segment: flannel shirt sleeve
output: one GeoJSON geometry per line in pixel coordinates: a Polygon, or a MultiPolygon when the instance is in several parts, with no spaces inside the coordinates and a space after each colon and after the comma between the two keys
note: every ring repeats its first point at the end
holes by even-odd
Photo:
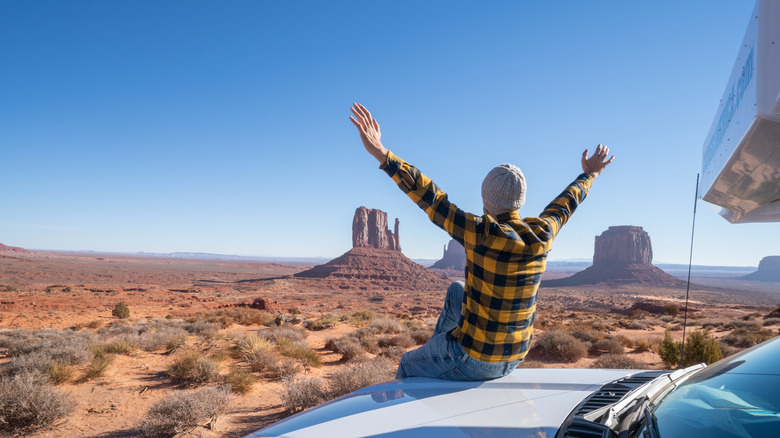
{"type": "Polygon", "coordinates": [[[476,246],[485,232],[485,224],[481,217],[462,210],[448,200],[448,195],[417,169],[392,153],[388,151],[386,161],[380,166],[396,183],[401,190],[426,213],[431,221],[444,230],[454,239],[465,246],[476,246]]]}
{"type": "Polygon", "coordinates": [[[542,223],[541,225],[554,237],[557,235],[561,228],[569,219],[578,206],[586,197],[593,182],[593,177],[583,172],[557,197],[546,207],[538,218],[542,223]]]}

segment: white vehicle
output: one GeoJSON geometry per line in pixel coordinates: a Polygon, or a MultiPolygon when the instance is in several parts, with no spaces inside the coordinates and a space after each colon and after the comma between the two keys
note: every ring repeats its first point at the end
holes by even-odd
{"type": "Polygon", "coordinates": [[[779,437],[780,431],[780,338],[776,338],[706,367],[702,364],[675,371],[598,370],[594,369],[518,369],[506,377],[484,382],[458,382],[424,378],[407,378],[365,388],[296,415],[247,436],[296,438],[349,437],[490,437],[622,438],[779,437]]]}

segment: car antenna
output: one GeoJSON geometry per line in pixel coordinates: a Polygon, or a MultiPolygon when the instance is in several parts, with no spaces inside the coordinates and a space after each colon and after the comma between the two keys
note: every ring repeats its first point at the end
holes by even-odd
{"type": "Polygon", "coordinates": [[[696,210],[698,198],[699,182],[700,174],[697,173],[696,184],[696,191],[694,201],[692,230],[691,235],[691,240],[688,271],[685,301],[683,331],[681,354],[679,365],[680,368],[683,368],[687,320],[688,306],[690,286],[692,259],[694,240],[696,210]]]}

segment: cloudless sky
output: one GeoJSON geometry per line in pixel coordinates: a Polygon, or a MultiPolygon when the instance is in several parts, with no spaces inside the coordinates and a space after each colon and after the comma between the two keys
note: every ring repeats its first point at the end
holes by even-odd
{"type": "MultiPolygon", "coordinates": [[[[365,103],[381,124],[384,145],[431,177],[463,209],[481,213],[481,179],[496,164],[509,161],[523,168],[530,189],[521,215],[537,215],[580,171],[581,151],[605,142],[617,156],[557,239],[549,260],[591,259],[595,237],[612,225],[641,225],[651,236],[656,263],[688,263],[696,174],[701,171],[701,149],[732,68],[753,7],[753,1],[457,1],[6,1],[0,2],[0,243],[34,249],[166,252],[176,251],[287,257],[335,257],[351,248],[351,218],[359,205],[385,210],[391,219],[400,218],[401,246],[408,257],[436,259],[449,239],[391,181],[364,150],[348,117],[351,102],[365,103]]],[[[780,223],[732,225],[700,200],[693,260],[695,264],[756,266],[762,257],[780,253],[780,223]]]]}

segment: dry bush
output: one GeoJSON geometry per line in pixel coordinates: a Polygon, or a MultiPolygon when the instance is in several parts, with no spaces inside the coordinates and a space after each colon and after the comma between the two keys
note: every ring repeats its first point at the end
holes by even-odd
{"type": "Polygon", "coordinates": [[[316,377],[310,377],[294,378],[291,377],[283,379],[282,384],[284,389],[281,394],[282,402],[288,412],[293,413],[315,406],[327,400],[328,396],[323,380],[316,377]]]}
{"type": "Polygon", "coordinates": [[[189,322],[194,322],[198,320],[204,321],[209,323],[218,324],[224,329],[236,324],[247,326],[258,325],[270,325],[273,319],[273,317],[266,313],[256,309],[243,307],[231,308],[215,310],[210,312],[199,314],[196,318],[192,318],[189,322]]]}
{"type": "Polygon", "coordinates": [[[48,427],[71,413],[76,406],[70,396],[57,390],[40,375],[35,373],[27,373],[0,379],[0,431],[9,432],[27,431],[38,428],[48,427]]]}
{"type": "Polygon", "coordinates": [[[387,317],[380,317],[371,321],[368,327],[376,332],[385,334],[390,333],[400,333],[404,332],[404,325],[399,321],[395,319],[387,317]]]}
{"type": "Polygon", "coordinates": [[[73,367],[67,364],[63,364],[56,362],[52,362],[49,366],[46,371],[46,375],[48,379],[52,384],[57,385],[64,383],[68,381],[72,378],[73,374],[73,367]]]}
{"type": "Polygon", "coordinates": [[[572,336],[584,342],[594,343],[602,339],[604,336],[594,330],[585,328],[579,328],[581,329],[576,329],[569,332],[572,336]]]}
{"type": "Polygon", "coordinates": [[[766,318],[768,319],[764,319],[762,323],[762,326],[766,327],[767,326],[776,325],[780,324],[780,318],[766,318]]]}
{"type": "Polygon", "coordinates": [[[274,347],[274,342],[263,336],[247,336],[242,338],[237,342],[236,347],[241,355],[250,355],[258,351],[267,352],[271,351],[274,347]]]}
{"type": "Polygon", "coordinates": [[[304,341],[294,341],[287,338],[278,338],[277,344],[279,351],[282,355],[296,359],[302,362],[306,366],[312,366],[317,367],[321,366],[321,361],[319,355],[304,341]]]}
{"type": "Polygon", "coordinates": [[[320,317],[316,319],[310,319],[303,321],[303,327],[308,330],[317,331],[327,329],[335,326],[338,321],[337,317],[331,314],[327,314],[320,317]]]}
{"type": "Polygon", "coordinates": [[[368,310],[359,310],[352,313],[346,320],[350,323],[358,326],[362,326],[377,318],[378,316],[375,312],[368,310]]]}
{"type": "Polygon", "coordinates": [[[268,328],[259,330],[256,334],[277,343],[278,343],[280,339],[286,339],[294,341],[304,341],[307,336],[305,332],[294,328],[282,327],[270,327],[268,328]]]}
{"type": "Polygon", "coordinates": [[[623,354],[625,350],[624,346],[622,342],[616,339],[602,339],[593,343],[588,351],[592,354],[600,355],[605,354],[613,354],[618,355],[623,354]]]}
{"type": "Polygon", "coordinates": [[[378,359],[372,361],[356,364],[346,365],[331,373],[328,380],[330,389],[329,393],[330,397],[338,397],[364,387],[377,384],[394,379],[397,367],[393,361],[386,359],[378,359]]]}
{"type": "Polygon", "coordinates": [[[756,321],[733,320],[727,322],[724,326],[724,328],[731,330],[740,328],[750,330],[759,330],[762,326],[760,322],[756,321]]]}
{"type": "Polygon", "coordinates": [[[382,349],[378,354],[378,356],[389,359],[393,361],[398,362],[402,356],[406,351],[406,349],[402,347],[398,346],[390,346],[382,349]]]}
{"type": "Polygon", "coordinates": [[[599,332],[608,332],[612,329],[611,328],[610,324],[604,321],[600,320],[596,320],[589,322],[589,326],[590,324],[591,328],[599,332]]]}
{"type": "Polygon", "coordinates": [[[720,348],[723,355],[723,357],[728,357],[744,350],[745,349],[741,348],[734,347],[728,344],[721,339],[718,343],[720,348]]]}
{"type": "Polygon", "coordinates": [[[226,412],[231,400],[230,389],[225,387],[219,388],[207,387],[191,391],[174,391],[165,398],[153,404],[145,415],[140,428],[142,435],[148,437],[174,437],[185,432],[190,431],[201,425],[215,423],[219,416],[226,412]]]}
{"type": "Polygon", "coordinates": [[[121,319],[125,319],[129,318],[130,314],[130,310],[126,303],[120,301],[112,310],[112,316],[121,319]]]}
{"type": "Polygon", "coordinates": [[[704,329],[712,329],[721,327],[725,325],[726,321],[719,319],[708,318],[706,319],[702,319],[698,321],[699,325],[704,329]]]}
{"type": "Polygon", "coordinates": [[[619,354],[606,354],[599,357],[591,366],[591,368],[623,369],[639,369],[644,368],[637,361],[619,354]]]}
{"type": "Polygon", "coordinates": [[[211,339],[217,334],[221,327],[219,324],[198,320],[198,321],[191,322],[184,324],[183,328],[188,332],[199,337],[206,339],[211,339]]]}
{"type": "Polygon", "coordinates": [[[245,354],[243,358],[249,365],[251,370],[254,372],[262,372],[267,370],[274,362],[278,362],[278,358],[269,351],[261,350],[256,350],[245,354]]]}
{"type": "Polygon", "coordinates": [[[637,321],[636,320],[632,321],[622,322],[621,325],[622,326],[627,329],[632,330],[647,330],[649,326],[647,322],[645,321],[637,321]]]}
{"type": "Polygon", "coordinates": [[[434,327],[422,326],[411,326],[408,330],[411,337],[416,345],[422,345],[426,343],[433,335],[434,331],[434,327]]]}
{"type": "Polygon", "coordinates": [[[636,352],[642,352],[653,351],[655,343],[647,338],[642,338],[634,340],[634,348],[636,352]]]}
{"type": "Polygon", "coordinates": [[[342,355],[340,361],[345,362],[351,361],[365,356],[366,352],[358,340],[348,336],[345,336],[340,338],[332,338],[327,340],[326,343],[325,348],[342,355]]]}
{"type": "Polygon", "coordinates": [[[765,316],[767,318],[780,318],[780,305],[779,305],[776,307],[765,316]]]}
{"type": "Polygon", "coordinates": [[[676,316],[680,311],[680,309],[678,305],[673,303],[668,303],[663,305],[663,312],[668,315],[672,316],[676,316]]]}
{"type": "Polygon", "coordinates": [[[381,348],[396,346],[404,348],[408,348],[415,345],[414,341],[408,333],[400,333],[402,334],[390,335],[381,335],[377,337],[377,345],[381,348]]]}
{"type": "Polygon", "coordinates": [[[283,358],[269,364],[266,370],[272,378],[281,379],[292,377],[300,373],[301,367],[299,363],[292,359],[288,358],[283,358]]]}
{"type": "Polygon", "coordinates": [[[256,379],[252,374],[242,369],[233,367],[230,370],[228,374],[224,376],[223,380],[225,384],[230,385],[231,391],[241,394],[246,394],[251,391],[256,379]]]}
{"type": "Polygon", "coordinates": [[[748,348],[775,337],[775,333],[768,329],[763,329],[760,325],[757,327],[753,326],[747,327],[741,327],[734,330],[730,333],[722,338],[723,341],[729,345],[739,348],[748,348]]]}
{"type": "Polygon", "coordinates": [[[112,354],[96,354],[86,369],[80,381],[85,382],[96,378],[103,377],[106,371],[115,358],[116,356],[112,354]]]}
{"type": "Polygon", "coordinates": [[[518,364],[517,369],[532,368],[544,368],[544,364],[542,362],[531,360],[523,360],[518,364]]]}
{"type": "Polygon", "coordinates": [[[668,315],[664,315],[659,318],[662,322],[666,323],[670,323],[671,322],[675,319],[675,317],[668,315]]]}
{"type": "Polygon", "coordinates": [[[179,347],[185,343],[188,333],[186,330],[178,327],[160,327],[140,333],[139,342],[140,348],[145,351],[154,351],[163,348],[171,351],[179,347]]]}
{"type": "Polygon", "coordinates": [[[584,343],[566,332],[556,330],[542,333],[534,343],[533,348],[542,358],[562,362],[575,362],[586,355],[587,349],[584,343]]]}
{"type": "Polygon", "coordinates": [[[212,360],[206,358],[199,352],[190,351],[181,354],[167,370],[167,374],[172,378],[180,382],[187,383],[201,384],[216,381],[219,376],[217,363],[212,360]]]}

